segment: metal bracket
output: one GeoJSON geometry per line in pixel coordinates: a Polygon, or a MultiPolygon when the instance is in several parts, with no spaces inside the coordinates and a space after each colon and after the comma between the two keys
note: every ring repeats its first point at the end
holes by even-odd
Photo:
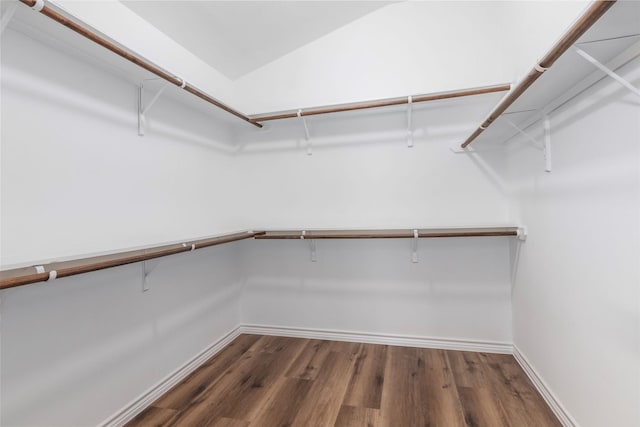
{"type": "Polygon", "coordinates": [[[2,15],[0,23],[0,34],[2,34],[11,20],[16,10],[18,5],[18,1],[16,0],[10,5],[2,15]]]}
{"type": "Polygon", "coordinates": [[[166,83],[159,89],[145,107],[144,102],[143,96],[144,92],[144,81],[142,81],[139,86],[138,109],[138,135],[143,137],[145,133],[146,119],[146,115],[160,97],[164,91],[167,87],[166,83]]]}
{"type": "MultiPolygon", "coordinates": [[[[142,275],[142,291],[145,292],[151,289],[151,286],[148,280],[150,274],[156,269],[160,262],[158,262],[150,269],[147,268],[147,264],[146,260],[141,261],[142,275]]],[[[195,246],[196,245],[192,245],[192,250],[194,250],[195,246]]]]}
{"type": "Polygon", "coordinates": [[[412,104],[413,106],[412,96],[408,96],[407,103],[408,103],[407,114],[407,144],[409,148],[413,148],[413,141],[412,118],[412,104]]]}
{"type": "Polygon", "coordinates": [[[305,140],[307,141],[307,155],[312,155],[312,147],[311,143],[309,130],[307,125],[306,120],[302,115],[302,111],[300,108],[297,113],[297,117],[301,119],[303,124],[305,136],[305,140]]]}
{"type": "Polygon", "coordinates": [[[419,233],[417,229],[413,229],[412,253],[412,257],[411,259],[413,263],[418,263],[418,245],[419,233]]]}
{"type": "Polygon", "coordinates": [[[150,286],[147,280],[148,276],[150,273],[150,271],[147,271],[146,264],[146,260],[145,260],[141,262],[142,274],[142,291],[145,292],[149,290],[150,286]]]}
{"type": "Polygon", "coordinates": [[[545,171],[550,173],[552,169],[551,154],[551,141],[550,122],[549,117],[545,115],[544,118],[544,132],[545,136],[544,147],[545,171]]]}
{"type": "MultiPolygon", "coordinates": [[[[544,142],[542,145],[542,149],[545,161],[545,171],[550,173],[552,169],[551,156],[551,143],[550,122],[549,118],[546,114],[543,119],[544,133],[544,142]]],[[[506,122],[509,124],[528,140],[533,143],[535,148],[540,149],[538,140],[533,137],[519,127],[510,120],[505,118],[506,122]]]]}
{"type": "MultiPolygon", "coordinates": [[[[308,238],[310,247],[311,255],[311,259],[312,263],[317,261],[316,244],[314,239],[309,239],[308,238]]],[[[300,238],[301,240],[305,240],[306,235],[306,231],[304,229],[301,233],[300,238]]]]}
{"type": "Polygon", "coordinates": [[[625,87],[633,93],[640,97],[640,89],[637,88],[621,76],[581,49],[577,47],[574,47],[576,53],[580,55],[584,59],[593,65],[597,68],[604,72],[623,86],[625,87]]]}
{"type": "Polygon", "coordinates": [[[505,117],[505,121],[511,126],[519,133],[532,143],[535,148],[539,149],[543,149],[542,144],[540,144],[538,140],[533,137],[510,120],[505,117]]]}

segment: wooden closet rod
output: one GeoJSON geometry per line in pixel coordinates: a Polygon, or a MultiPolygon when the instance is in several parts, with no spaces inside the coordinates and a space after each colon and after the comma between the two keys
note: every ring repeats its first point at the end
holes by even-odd
{"type": "MultiPolygon", "coordinates": [[[[415,238],[414,229],[372,229],[368,230],[313,230],[299,231],[295,230],[277,231],[267,231],[255,237],[257,239],[367,239],[390,238],[415,238]]],[[[478,227],[476,228],[444,228],[422,229],[415,229],[418,238],[473,237],[482,237],[519,236],[518,227],[478,227]]]]}
{"type": "MultiPolygon", "coordinates": [[[[300,116],[307,116],[358,110],[381,107],[406,104],[408,103],[408,97],[380,100],[318,108],[313,108],[300,112],[300,116]]],[[[502,84],[493,86],[437,93],[433,94],[412,96],[412,103],[424,102],[491,93],[504,91],[508,91],[511,87],[510,84],[502,84]]],[[[273,113],[267,113],[259,115],[251,116],[251,120],[255,122],[260,122],[298,117],[298,113],[297,112],[273,113]]]]}
{"type": "Polygon", "coordinates": [[[588,29],[612,7],[616,0],[595,0],[585,12],[570,28],[563,36],[527,75],[513,89],[494,109],[487,118],[461,146],[464,149],[470,144],[499,117],[546,71],[555,63],[557,59],[569,49],[588,29]]]}
{"type": "Polygon", "coordinates": [[[75,22],[48,6],[46,0],[19,0],[24,4],[77,33],[129,61],[165,80],[177,86],[211,104],[255,126],[262,128],[261,124],[257,123],[248,117],[208,95],[182,79],[169,73],[157,66],[137,56],[129,51],[106,39],[87,28],[75,22]]]}
{"type": "Polygon", "coordinates": [[[40,282],[45,282],[51,278],[51,272],[55,272],[53,277],[57,278],[70,276],[143,261],[217,245],[252,238],[265,232],[242,232],[183,243],[158,246],[149,248],[79,259],[57,262],[22,268],[0,271],[0,290],[40,282]]]}
{"type": "Polygon", "coordinates": [[[50,263],[8,270],[0,271],[0,290],[41,282],[50,280],[148,260],[161,257],[251,238],[260,239],[375,239],[384,238],[417,238],[458,237],[522,237],[523,230],[516,227],[476,227],[474,228],[451,228],[376,230],[347,230],[271,231],[249,231],[230,234],[183,243],[165,245],[99,256],[50,263]]]}

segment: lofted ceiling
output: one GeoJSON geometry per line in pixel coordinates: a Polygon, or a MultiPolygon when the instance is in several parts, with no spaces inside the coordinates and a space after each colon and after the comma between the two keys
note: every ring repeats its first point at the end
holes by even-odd
{"type": "Polygon", "coordinates": [[[121,1],[124,5],[230,79],[234,80],[369,13],[392,3],[387,1],[179,1],[121,1]]]}

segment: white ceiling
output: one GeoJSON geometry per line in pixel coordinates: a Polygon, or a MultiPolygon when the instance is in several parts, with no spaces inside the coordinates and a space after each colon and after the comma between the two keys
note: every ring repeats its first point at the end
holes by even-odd
{"type": "Polygon", "coordinates": [[[234,80],[371,12],[392,3],[388,1],[154,1],[123,1],[124,5],[230,79],[234,80]]]}

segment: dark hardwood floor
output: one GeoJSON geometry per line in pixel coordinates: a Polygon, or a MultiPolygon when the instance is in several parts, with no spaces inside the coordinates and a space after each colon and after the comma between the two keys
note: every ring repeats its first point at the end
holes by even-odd
{"type": "Polygon", "coordinates": [[[211,426],[215,427],[326,426],[383,426],[387,427],[462,426],[561,426],[511,355],[464,352],[252,335],[242,335],[131,421],[127,426],[211,426]]]}

